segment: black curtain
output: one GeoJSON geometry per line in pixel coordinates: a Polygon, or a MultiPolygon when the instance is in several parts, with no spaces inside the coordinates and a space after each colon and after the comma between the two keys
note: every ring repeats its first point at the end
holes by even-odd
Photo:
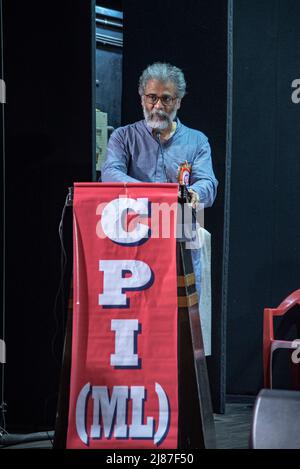
{"type": "Polygon", "coordinates": [[[300,245],[299,241],[300,225],[299,211],[300,189],[299,181],[300,175],[299,149],[300,143],[300,105],[292,101],[292,82],[300,77],[300,31],[299,26],[300,2],[296,0],[257,0],[253,1],[239,0],[233,2],[234,43],[233,48],[233,100],[230,228],[228,310],[228,386],[228,393],[255,395],[262,386],[262,326],[264,307],[275,307],[292,291],[300,287],[300,245]]]}
{"type": "MultiPolygon", "coordinates": [[[[60,280],[60,247],[58,227],[68,188],[75,181],[91,181],[93,176],[94,132],[94,45],[93,18],[94,2],[89,0],[56,0],[44,5],[39,1],[27,1],[3,0],[4,48],[4,77],[7,87],[7,102],[5,106],[6,149],[6,330],[7,360],[5,376],[5,401],[7,405],[6,418],[9,430],[35,431],[44,428],[53,428],[54,423],[60,371],[65,318],[65,307],[72,266],[68,265],[66,278],[65,297],[60,296],[55,310],[54,303],[60,280]]],[[[70,260],[72,239],[71,217],[68,208],[65,229],[65,244],[70,260]]]]}

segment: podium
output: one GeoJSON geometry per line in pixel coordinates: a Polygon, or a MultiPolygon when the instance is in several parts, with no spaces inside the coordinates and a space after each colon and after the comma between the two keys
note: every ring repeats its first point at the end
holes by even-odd
{"type": "MultiPolygon", "coordinates": [[[[186,248],[186,241],[184,237],[177,240],[176,245],[177,295],[178,313],[177,317],[178,389],[178,434],[177,449],[193,449],[216,448],[214,423],[206,361],[204,350],[198,306],[198,300],[195,283],[195,278],[190,250],[186,248]]],[[[71,286],[64,346],[60,388],[57,409],[54,442],[54,448],[65,448],[67,436],[71,365],[72,343],[72,319],[73,291],[71,286]]],[[[68,205],[72,205],[72,194],[70,194],[68,205]]]]}

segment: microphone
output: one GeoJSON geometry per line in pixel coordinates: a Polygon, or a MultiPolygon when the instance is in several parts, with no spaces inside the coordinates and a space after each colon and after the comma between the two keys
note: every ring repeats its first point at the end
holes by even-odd
{"type": "Polygon", "coordinates": [[[166,181],[169,182],[170,182],[169,178],[168,177],[166,168],[165,164],[164,155],[164,150],[161,141],[161,131],[160,129],[156,129],[155,133],[159,144],[160,152],[162,160],[163,169],[165,174],[166,181]]]}

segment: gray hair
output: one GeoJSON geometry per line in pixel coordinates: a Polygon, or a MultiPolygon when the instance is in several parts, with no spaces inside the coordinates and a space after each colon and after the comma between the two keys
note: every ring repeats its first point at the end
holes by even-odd
{"type": "Polygon", "coordinates": [[[138,90],[141,97],[144,94],[145,88],[148,82],[149,81],[155,79],[161,82],[165,83],[169,81],[173,82],[175,84],[177,91],[177,95],[181,100],[186,93],[186,82],[182,70],[177,67],[167,63],[156,62],[146,68],[142,73],[139,79],[139,86],[138,90]]]}

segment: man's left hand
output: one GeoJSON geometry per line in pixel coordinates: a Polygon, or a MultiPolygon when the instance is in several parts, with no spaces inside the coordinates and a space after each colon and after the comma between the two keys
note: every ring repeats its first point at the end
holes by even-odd
{"type": "Polygon", "coordinates": [[[192,208],[196,210],[197,209],[200,202],[200,199],[198,193],[192,189],[188,189],[189,197],[189,202],[192,206],[192,208]]]}

